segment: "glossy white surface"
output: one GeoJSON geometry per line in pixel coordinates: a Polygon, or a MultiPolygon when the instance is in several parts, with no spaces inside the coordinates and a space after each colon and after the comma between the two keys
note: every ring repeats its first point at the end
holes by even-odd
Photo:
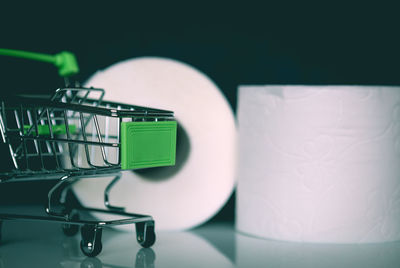
{"type": "Polygon", "coordinates": [[[361,267],[365,268],[374,267],[400,267],[400,242],[377,244],[349,245],[336,245],[308,244],[272,241],[251,237],[235,232],[232,224],[209,224],[188,232],[158,232],[156,244],[150,249],[143,249],[136,243],[134,232],[128,233],[105,229],[103,235],[103,250],[97,258],[87,258],[80,252],[79,245],[80,235],[70,238],[63,235],[58,224],[33,222],[7,221],[3,225],[3,237],[0,248],[0,268],[11,267],[155,267],[294,267],[298,268],[307,267],[361,267]]]}

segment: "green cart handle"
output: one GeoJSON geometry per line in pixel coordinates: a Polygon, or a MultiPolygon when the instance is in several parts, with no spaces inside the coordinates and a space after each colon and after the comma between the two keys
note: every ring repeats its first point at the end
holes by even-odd
{"type": "Polygon", "coordinates": [[[77,74],[79,70],[78,64],[75,55],[72,53],[67,51],[63,51],[57,54],[53,55],[38,53],[9,49],[4,49],[0,48],[0,55],[29,59],[34,60],[51,63],[55,65],[58,69],[59,76],[66,77],[77,74]]]}

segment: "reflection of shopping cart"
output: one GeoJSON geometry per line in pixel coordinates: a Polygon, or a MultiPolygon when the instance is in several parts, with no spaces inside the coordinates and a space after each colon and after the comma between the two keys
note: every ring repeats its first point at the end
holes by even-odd
{"type": "Polygon", "coordinates": [[[122,208],[110,205],[108,195],[110,190],[120,177],[120,171],[124,170],[173,165],[175,161],[176,131],[176,122],[173,117],[173,112],[103,101],[104,90],[89,88],[66,88],[57,90],[51,99],[31,98],[11,98],[0,102],[0,130],[3,142],[7,144],[13,165],[13,169],[0,175],[0,183],[9,183],[25,180],[59,179],[54,187],[49,191],[44,215],[36,215],[0,213],[0,228],[2,220],[14,220],[19,219],[42,220],[63,223],[63,230],[66,235],[75,235],[80,227],[82,239],[81,248],[86,256],[96,256],[102,250],[101,237],[103,227],[135,223],[137,240],[143,247],[151,247],[155,241],[154,222],[151,216],[125,213],[122,208]],[[71,185],[79,179],[89,177],[109,176],[116,175],[104,191],[104,203],[107,209],[100,209],[72,206],[66,197],[71,185]],[[94,212],[97,216],[101,214],[111,214],[118,218],[111,220],[94,219],[86,212],[94,212]]]}

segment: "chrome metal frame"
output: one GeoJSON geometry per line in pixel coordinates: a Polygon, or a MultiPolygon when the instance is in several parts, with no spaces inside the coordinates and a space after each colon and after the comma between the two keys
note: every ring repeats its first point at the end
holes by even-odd
{"type": "Polygon", "coordinates": [[[0,126],[1,140],[8,145],[9,152],[14,168],[8,172],[0,174],[0,183],[9,183],[17,181],[32,180],[54,179],[58,180],[48,193],[45,211],[48,216],[8,214],[0,214],[0,227],[2,220],[41,220],[81,226],[83,240],[88,243],[84,251],[92,250],[90,245],[101,236],[101,228],[116,225],[135,223],[137,230],[137,241],[146,247],[153,243],[146,242],[144,238],[153,236],[150,231],[154,231],[154,222],[151,216],[123,212],[124,208],[110,205],[109,194],[112,188],[121,177],[119,151],[121,144],[119,124],[124,121],[164,121],[173,120],[173,112],[169,111],[104,101],[104,89],[74,87],[74,88],[59,88],[50,99],[28,98],[19,97],[0,101],[0,126]],[[67,194],[72,184],[83,178],[99,177],[112,175],[116,176],[103,191],[105,210],[97,208],[69,208],[67,200],[67,194]],[[81,220],[71,217],[72,210],[88,211],[114,214],[126,217],[123,219],[105,221],[97,220],[81,220]],[[94,161],[93,148],[100,150],[101,158],[100,163],[94,161]],[[110,133],[109,125],[112,120],[116,125],[117,129],[116,133],[110,133]],[[113,149],[117,151],[116,159],[110,159],[108,151],[113,149]],[[83,150],[86,161],[79,161],[83,150]],[[58,211],[53,208],[61,205],[62,210],[58,211]],[[92,237],[94,241],[89,241],[87,237],[92,237]],[[65,129],[58,131],[57,126],[65,129]],[[43,129],[47,130],[45,134],[41,133],[43,129]],[[94,232],[88,235],[88,229],[94,232]],[[93,129],[89,133],[88,128],[93,129]]]}

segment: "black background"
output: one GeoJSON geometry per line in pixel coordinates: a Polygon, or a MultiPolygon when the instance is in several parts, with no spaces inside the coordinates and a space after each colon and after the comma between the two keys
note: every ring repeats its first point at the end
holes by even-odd
{"type": "MultiPolygon", "coordinates": [[[[17,2],[9,6],[1,5],[1,20],[0,47],[47,53],[56,53],[66,50],[76,53],[81,71],[78,77],[82,82],[97,70],[122,60],[140,56],[157,56],[168,57],[183,61],[205,72],[222,90],[235,111],[237,86],[241,84],[339,84],[400,85],[400,43],[399,32],[400,24],[399,7],[383,1],[367,2],[345,2],[331,1],[307,2],[303,1],[256,4],[252,2],[198,1],[175,2],[165,1],[122,2],[118,1],[98,2],[83,1],[79,3],[54,1],[46,4],[32,3],[17,2]]],[[[54,67],[47,64],[0,56],[0,89],[3,96],[16,93],[49,93],[63,83],[54,67]]],[[[46,187],[31,185],[27,188],[7,189],[8,194],[18,190],[22,200],[27,200],[28,193],[45,191],[46,187]]],[[[217,218],[233,219],[233,198],[217,218]]],[[[0,193],[4,196],[5,187],[1,186],[0,193]]]]}

